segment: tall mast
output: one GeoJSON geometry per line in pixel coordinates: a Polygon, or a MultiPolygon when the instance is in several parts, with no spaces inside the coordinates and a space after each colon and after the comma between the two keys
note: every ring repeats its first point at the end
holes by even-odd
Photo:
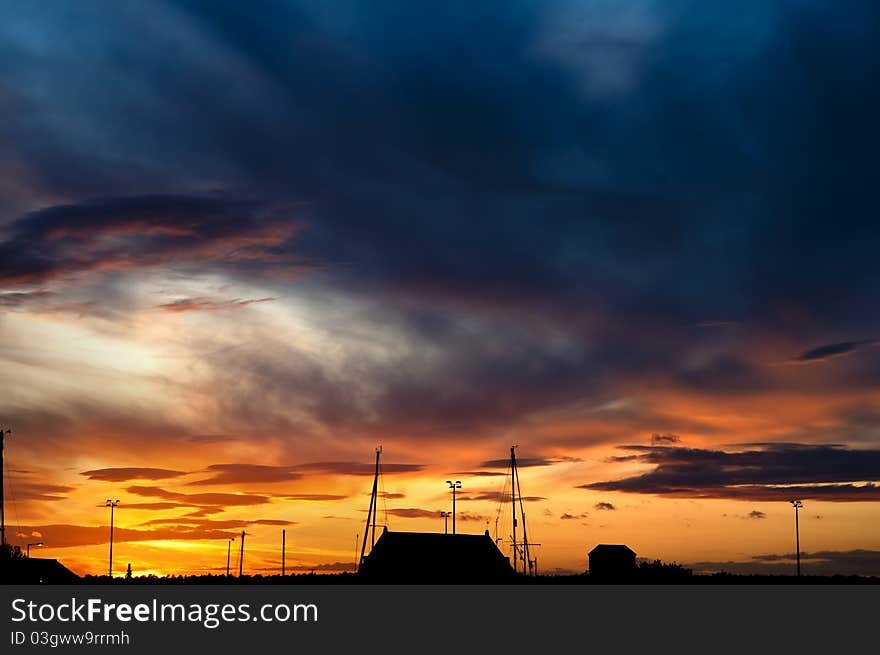
{"type": "Polygon", "coordinates": [[[515,481],[516,477],[515,472],[516,472],[515,445],[510,447],[511,457],[511,485],[512,521],[512,537],[513,563],[514,573],[516,573],[518,568],[517,561],[517,554],[516,531],[517,524],[516,511],[515,481]]]}
{"type": "Polygon", "coordinates": [[[523,538],[523,552],[525,560],[523,569],[523,573],[528,574],[530,571],[525,567],[528,566],[531,570],[531,563],[529,551],[529,545],[527,536],[525,515],[523,502],[520,483],[519,480],[518,471],[514,465],[514,474],[517,490],[517,494],[519,497],[522,520],[523,538]]]}
{"type": "MultiPolygon", "coordinates": [[[[374,527],[375,526],[374,511],[374,506],[377,513],[377,491],[379,468],[379,460],[382,449],[380,445],[376,450],[376,456],[374,480],[372,488],[371,497],[366,523],[365,537],[362,543],[360,557],[358,564],[358,569],[363,562],[365,554],[365,550],[367,539],[367,534],[369,533],[372,519],[374,527]]],[[[375,527],[373,528],[373,545],[375,542],[375,527]]]]}
{"type": "Polygon", "coordinates": [[[376,521],[378,510],[378,488],[379,466],[380,456],[383,448],[379,446],[376,451],[376,455],[375,470],[373,488],[374,504],[375,506],[373,514],[373,519],[371,539],[371,553],[375,543],[376,521]]]}

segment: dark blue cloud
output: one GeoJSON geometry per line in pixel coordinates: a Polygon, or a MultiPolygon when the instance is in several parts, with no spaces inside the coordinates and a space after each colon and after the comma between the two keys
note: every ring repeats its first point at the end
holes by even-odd
{"type": "Polygon", "coordinates": [[[649,472],[613,481],[605,481],[580,485],[583,489],[654,494],[683,498],[719,498],[761,501],[781,501],[799,498],[846,502],[857,501],[876,501],[880,496],[880,487],[877,483],[880,470],[880,450],[857,450],[836,446],[813,446],[790,443],[786,444],[767,444],[760,448],[738,451],[730,451],[658,446],[623,446],[636,454],[613,457],[611,461],[640,463],[655,466],[649,472]]]}
{"type": "Polygon", "coordinates": [[[871,344],[871,341],[860,341],[858,342],[845,342],[823,345],[806,351],[797,356],[794,361],[799,362],[806,363],[818,361],[823,361],[832,358],[848,354],[862,346],[871,344]]]}
{"type": "MultiPolygon", "coordinates": [[[[621,3],[450,2],[429,8],[401,2],[194,1],[35,5],[11,13],[0,29],[0,139],[4,176],[18,180],[0,205],[4,279],[44,280],[81,259],[35,236],[49,218],[133,199],[198,197],[222,188],[227,206],[213,206],[223,216],[246,216],[234,229],[246,233],[250,216],[231,198],[260,198],[263,203],[297,203],[298,231],[271,246],[276,260],[326,264],[320,283],[339,292],[375,299],[419,335],[460,351],[451,372],[516,399],[497,409],[502,416],[600,391],[614,376],[639,371],[660,371],[685,388],[732,392],[771,388],[774,383],[735,337],[695,336],[685,326],[721,319],[807,343],[842,343],[876,331],[880,309],[873,296],[880,276],[873,176],[880,98],[874,75],[880,10],[872,3],[746,1],[727,6],[687,0],[621,3]],[[540,315],[569,345],[554,352],[515,333],[503,357],[455,332],[456,319],[487,314],[526,324],[540,315]],[[728,339],[709,356],[685,357],[706,339],[728,339]]],[[[400,374],[378,403],[423,405],[430,396],[437,415],[476,416],[484,404],[454,388],[440,394],[400,374]]],[[[154,241],[137,244],[144,264],[155,260],[154,241]]],[[[865,364],[858,383],[877,381],[878,366],[865,364]]],[[[252,267],[225,267],[230,276],[252,273],[252,267]]],[[[168,210],[158,221],[173,224],[177,215],[168,210]]]]}

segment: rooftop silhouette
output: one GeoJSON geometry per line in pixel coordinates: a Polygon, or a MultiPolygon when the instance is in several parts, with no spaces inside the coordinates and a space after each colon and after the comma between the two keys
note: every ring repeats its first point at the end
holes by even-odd
{"type": "Polygon", "coordinates": [[[406,532],[394,532],[385,530],[361,565],[358,575],[366,582],[465,582],[469,583],[505,581],[513,577],[513,570],[509,561],[499,550],[487,531],[483,534],[453,534],[406,532]]]}

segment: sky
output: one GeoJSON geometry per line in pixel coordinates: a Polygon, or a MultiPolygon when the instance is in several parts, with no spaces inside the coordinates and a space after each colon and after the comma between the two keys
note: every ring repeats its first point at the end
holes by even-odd
{"type": "Polygon", "coordinates": [[[880,237],[876,190],[880,95],[876,72],[880,10],[874,2],[807,0],[587,0],[421,3],[344,0],[0,2],[0,427],[6,427],[6,536],[83,574],[107,571],[110,515],[104,500],[114,499],[114,573],[219,573],[236,566],[245,530],[245,573],[277,573],[284,529],[288,571],[335,571],[353,568],[369,505],[375,449],[383,447],[379,523],[392,530],[441,531],[452,498],[445,480],[462,480],[455,513],[459,532],[489,533],[510,554],[507,457],[516,444],[528,531],[539,572],[581,572],[597,543],[626,543],[640,556],[712,571],[794,573],[794,497],[803,501],[799,525],[803,572],[880,574],[880,237]]]}

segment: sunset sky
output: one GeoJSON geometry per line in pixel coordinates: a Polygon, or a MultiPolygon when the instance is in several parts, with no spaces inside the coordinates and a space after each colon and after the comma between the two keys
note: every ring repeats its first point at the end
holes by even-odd
{"type": "Polygon", "coordinates": [[[6,535],[13,544],[46,542],[34,555],[56,558],[78,573],[106,573],[110,515],[104,500],[116,498],[115,573],[224,573],[228,539],[246,529],[245,572],[278,573],[282,528],[292,572],[352,568],[369,501],[375,448],[384,448],[379,522],[394,530],[441,531],[452,498],[444,480],[459,479],[458,531],[498,535],[509,555],[510,507],[499,510],[510,446],[516,443],[529,532],[541,572],[585,570],[588,551],[599,543],[626,543],[641,556],[708,570],[794,573],[794,498],[799,498],[803,572],[880,574],[880,231],[877,195],[880,10],[875,2],[806,0],[585,0],[416,3],[348,0],[0,2],[0,427],[6,428],[6,535]]]}

